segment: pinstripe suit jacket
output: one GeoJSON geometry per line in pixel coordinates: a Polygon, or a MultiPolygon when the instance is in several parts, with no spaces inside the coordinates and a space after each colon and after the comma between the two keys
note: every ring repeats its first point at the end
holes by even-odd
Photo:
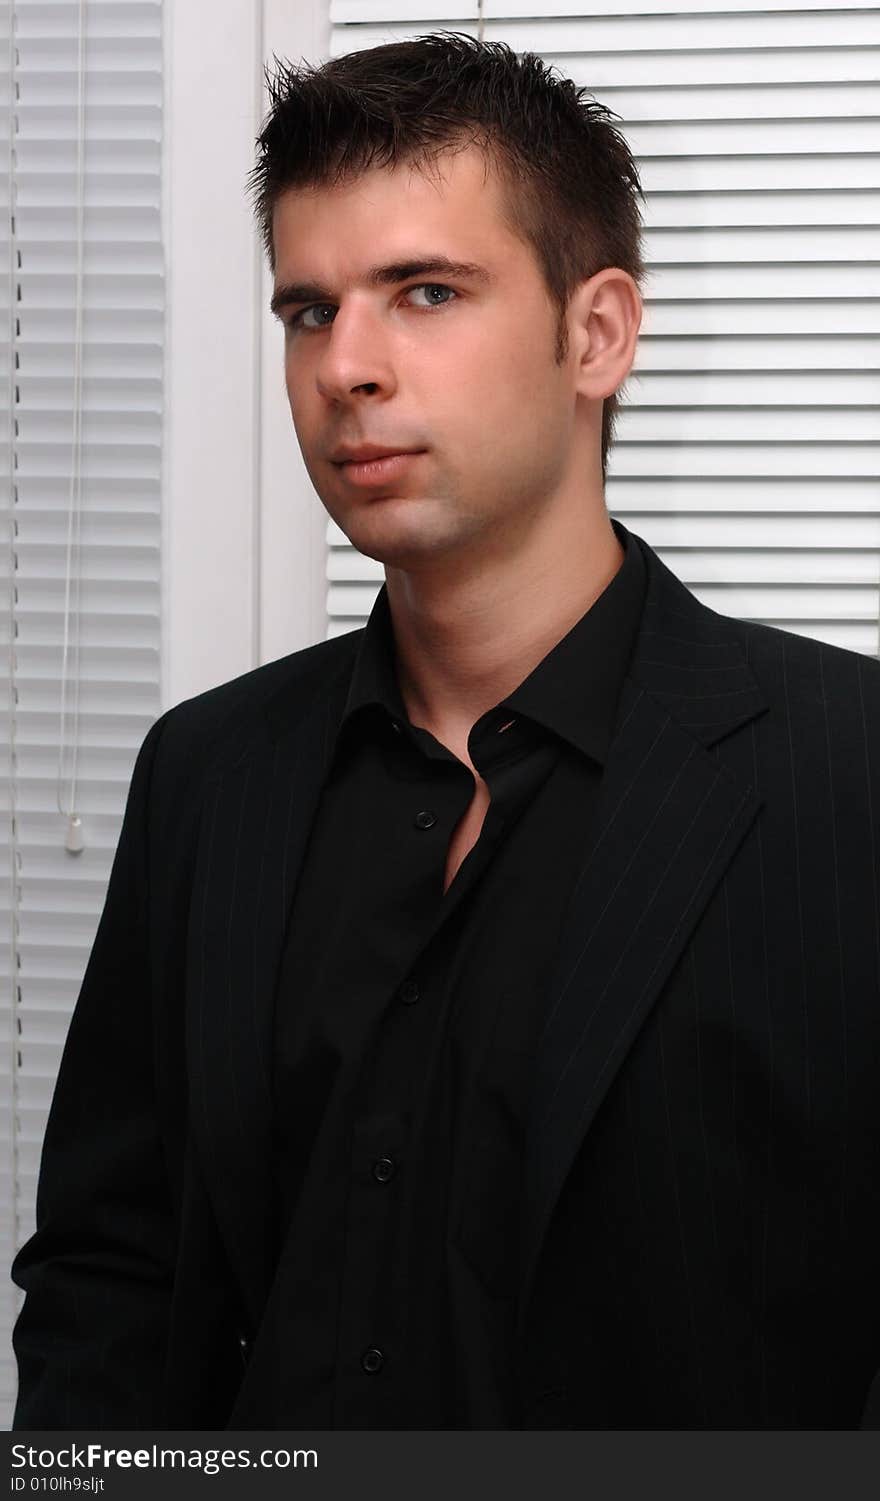
{"type": "MultiPolygon", "coordinates": [[[[596,840],[574,888],[546,997],[523,1179],[518,1358],[527,1426],[590,1428],[857,1428],[880,1360],[880,904],[880,661],[793,634],[724,616],[702,605],[634,532],[647,564],[647,599],[601,787],[596,840]]],[[[14,1260],[13,1277],[28,1292],[14,1334],[20,1379],[15,1428],[259,1427],[273,1340],[297,1337],[262,1320],[281,1250],[269,1175],[271,1003],[288,912],[360,635],[357,631],[270,663],[163,713],[139,751],[103,913],[67,1040],[43,1148],[36,1231],[14,1260]]]]}

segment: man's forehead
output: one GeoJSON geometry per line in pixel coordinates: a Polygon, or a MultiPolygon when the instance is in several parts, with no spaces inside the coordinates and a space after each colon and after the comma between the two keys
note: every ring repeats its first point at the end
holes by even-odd
{"type": "Polygon", "coordinates": [[[333,291],[328,283],[340,276],[346,284],[381,288],[420,274],[463,279],[488,286],[510,262],[510,231],[485,191],[467,197],[466,209],[451,190],[443,198],[423,197],[417,218],[405,200],[407,178],[387,168],[376,168],[339,187],[286,189],[278,196],[273,213],[276,283],[273,311],[284,303],[313,301],[333,291]],[[348,202],[356,220],[365,213],[370,222],[370,238],[363,243],[357,230],[364,230],[364,222],[354,224],[350,238],[340,237],[335,214],[343,213],[348,202]],[[392,216],[398,190],[401,196],[399,220],[392,216]],[[326,203],[318,203],[323,192],[326,203]]]}
{"type": "Polygon", "coordinates": [[[281,228],[296,221],[303,223],[325,208],[335,213],[347,205],[356,208],[373,205],[384,208],[398,199],[404,212],[406,203],[418,198],[420,211],[454,214],[459,207],[471,218],[477,212],[481,220],[497,219],[496,184],[485,180],[483,159],[464,161],[465,152],[458,157],[420,166],[408,161],[393,165],[375,166],[349,174],[340,181],[293,186],[280,190],[273,209],[273,222],[281,228]]]}
{"type": "Polygon", "coordinates": [[[410,150],[389,161],[377,155],[365,165],[355,160],[337,176],[328,175],[327,181],[304,184],[293,191],[311,193],[349,189],[360,183],[375,180],[417,185],[426,184],[439,188],[473,181],[483,188],[495,175],[491,153],[472,142],[410,150]]]}

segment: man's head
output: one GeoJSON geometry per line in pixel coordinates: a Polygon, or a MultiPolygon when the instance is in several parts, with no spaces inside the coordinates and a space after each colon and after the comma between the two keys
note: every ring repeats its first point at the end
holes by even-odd
{"type": "Polygon", "coordinates": [[[554,79],[540,58],[450,32],[436,34],[334,58],[316,71],[282,66],[267,80],[271,102],[251,180],[260,232],[275,280],[273,306],[285,325],[285,374],[293,419],[308,471],[328,511],[360,550],[393,565],[414,564],[425,547],[435,554],[503,520],[512,546],[517,523],[528,526],[531,506],[572,480],[568,471],[594,457],[596,485],[603,487],[620,389],[632,364],[641,313],[640,185],[631,154],[603,108],[567,79],[554,79]],[[371,501],[386,492],[355,487],[331,458],[341,445],[364,442],[422,450],[396,478],[394,532],[371,501]],[[438,257],[482,268],[467,275],[435,266],[385,280],[367,278],[374,267],[438,257]],[[407,531],[405,502],[419,495],[417,531],[407,531]]]}

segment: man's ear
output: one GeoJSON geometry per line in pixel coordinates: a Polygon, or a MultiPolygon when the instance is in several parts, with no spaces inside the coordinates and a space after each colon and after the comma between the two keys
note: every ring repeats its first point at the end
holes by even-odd
{"type": "Polygon", "coordinates": [[[625,270],[613,267],[604,269],[577,286],[571,297],[567,315],[570,347],[577,362],[576,390],[591,399],[605,398],[616,392],[628,376],[634,362],[643,309],[642,297],[634,280],[625,270]]]}

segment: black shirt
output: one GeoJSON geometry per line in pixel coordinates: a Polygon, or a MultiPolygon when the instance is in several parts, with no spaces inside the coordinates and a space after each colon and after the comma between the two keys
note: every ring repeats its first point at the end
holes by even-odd
{"type": "Polygon", "coordinates": [[[513,1341],[518,1261],[519,1189],[535,1043],[544,1019],[544,981],[576,876],[586,861],[597,791],[644,599],[645,569],[640,552],[618,531],[626,559],[599,598],[518,687],[472,726],[467,748],[492,797],[478,840],[443,894],[447,846],[476,789],[472,772],[428,731],[411,725],[399,690],[387,589],[382,586],[364,632],[293,904],[276,993],[274,1073],[277,1191],[282,1247],[271,1304],[277,1392],[273,1422],[288,1428],[515,1428],[521,1426],[513,1341]]]}

